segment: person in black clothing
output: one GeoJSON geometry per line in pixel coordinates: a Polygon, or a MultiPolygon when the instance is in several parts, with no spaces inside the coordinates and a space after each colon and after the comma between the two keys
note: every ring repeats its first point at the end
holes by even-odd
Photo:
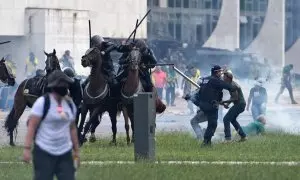
{"type": "MultiPolygon", "coordinates": [[[[151,79],[151,75],[149,70],[150,68],[154,68],[157,63],[156,57],[155,56],[153,52],[146,44],[144,40],[136,40],[136,42],[135,42],[128,47],[134,47],[139,49],[142,54],[141,62],[143,65],[140,70],[140,75],[142,82],[143,87],[146,92],[152,92],[153,90],[153,85],[151,79]]],[[[126,70],[125,72],[123,68],[124,67],[123,65],[127,63],[127,57],[131,49],[128,49],[126,46],[121,48],[122,51],[125,51],[119,61],[120,67],[120,69],[118,71],[117,80],[120,81],[127,76],[126,70]]]]}
{"type": "MultiPolygon", "coordinates": [[[[223,94],[221,90],[225,89],[231,92],[232,92],[236,89],[230,84],[225,82],[221,79],[222,71],[221,67],[217,65],[215,65],[211,70],[211,76],[203,78],[201,84],[200,82],[200,87],[199,91],[195,94],[195,100],[193,101],[195,105],[197,105],[204,114],[208,121],[207,128],[204,135],[204,139],[202,145],[202,147],[209,146],[211,145],[211,141],[212,137],[214,134],[217,127],[218,111],[219,103],[222,99],[223,94]]],[[[188,99],[191,97],[189,96],[188,96],[184,99],[188,99]]]]}
{"type": "MultiPolygon", "coordinates": [[[[97,35],[96,35],[91,38],[91,48],[95,48],[95,47],[99,48],[104,59],[102,67],[104,69],[102,69],[104,73],[107,77],[107,80],[110,86],[113,87],[117,85],[118,83],[116,79],[116,76],[114,68],[112,59],[109,53],[115,50],[116,50],[119,52],[126,52],[130,50],[130,49],[129,45],[122,45],[118,46],[114,44],[111,42],[105,41],[101,36],[97,35]]],[[[89,81],[89,77],[88,77],[83,84],[83,87],[85,87],[89,81]]]]}
{"type": "Polygon", "coordinates": [[[231,142],[231,136],[230,123],[232,124],[238,133],[241,137],[240,141],[245,141],[246,139],[246,135],[240,125],[237,121],[237,117],[245,110],[246,104],[243,93],[240,86],[235,82],[233,80],[233,76],[231,72],[230,71],[226,71],[225,73],[224,71],[224,81],[231,84],[236,90],[235,91],[231,91],[230,94],[231,96],[229,100],[223,101],[220,104],[224,105],[227,109],[230,103],[234,103],[234,105],[232,106],[224,117],[223,122],[224,122],[224,126],[225,140],[229,142],[230,140],[231,142]]]}

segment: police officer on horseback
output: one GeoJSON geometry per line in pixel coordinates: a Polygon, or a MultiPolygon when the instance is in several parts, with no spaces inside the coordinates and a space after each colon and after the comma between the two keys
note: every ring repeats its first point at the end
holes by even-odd
{"type": "Polygon", "coordinates": [[[135,42],[130,45],[124,47],[129,47],[129,49],[127,48],[123,48],[123,51],[125,51],[119,60],[119,63],[120,67],[118,71],[117,80],[120,81],[127,76],[126,71],[124,71],[124,64],[126,64],[128,59],[127,58],[128,54],[131,50],[130,47],[134,47],[139,49],[142,54],[141,63],[142,65],[140,70],[140,76],[142,80],[143,87],[146,92],[152,92],[153,90],[153,85],[151,79],[150,68],[154,68],[157,63],[156,57],[155,56],[152,50],[147,46],[145,41],[143,40],[136,40],[136,42],[135,42]]]}
{"type": "Polygon", "coordinates": [[[100,49],[103,57],[103,71],[106,76],[107,76],[107,80],[110,85],[113,85],[117,83],[115,79],[115,73],[112,59],[109,52],[116,46],[112,43],[104,40],[101,36],[97,35],[96,35],[91,38],[91,46],[92,48],[96,47],[100,49]]]}

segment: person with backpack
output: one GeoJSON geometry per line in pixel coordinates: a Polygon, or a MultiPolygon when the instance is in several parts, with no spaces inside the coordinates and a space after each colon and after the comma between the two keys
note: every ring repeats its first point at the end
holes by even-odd
{"type": "Polygon", "coordinates": [[[33,159],[34,179],[37,180],[53,179],[55,175],[58,180],[75,180],[75,172],[74,159],[76,159],[76,165],[79,165],[79,145],[77,135],[77,130],[75,122],[76,112],[76,107],[71,99],[67,96],[69,84],[70,84],[74,81],[61,71],[57,70],[49,75],[47,88],[51,92],[37,99],[33,106],[27,123],[28,129],[25,140],[23,155],[23,161],[29,163],[31,159],[31,149],[33,144],[33,149],[32,153],[33,159]]]}

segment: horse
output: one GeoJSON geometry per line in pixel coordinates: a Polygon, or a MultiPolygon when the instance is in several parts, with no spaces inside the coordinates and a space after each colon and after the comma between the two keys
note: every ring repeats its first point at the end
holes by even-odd
{"type": "Polygon", "coordinates": [[[46,76],[37,76],[32,78],[26,79],[23,81],[21,83],[18,87],[14,98],[14,103],[13,107],[10,112],[5,121],[5,125],[4,126],[10,138],[10,144],[11,146],[15,146],[14,142],[13,141],[13,132],[17,127],[19,119],[23,113],[26,107],[27,106],[31,108],[38,97],[42,96],[46,91],[47,77],[49,74],[55,70],[61,70],[55,49],[54,49],[52,53],[47,54],[44,50],[44,54],[47,56],[46,62],[45,60],[46,65],[45,69],[47,73],[46,76]]]}
{"type": "MultiPolygon", "coordinates": [[[[133,99],[134,95],[141,92],[145,92],[142,83],[140,76],[140,71],[142,66],[146,66],[141,62],[142,58],[142,54],[139,48],[133,48],[130,52],[127,58],[127,64],[125,70],[126,72],[127,70],[127,76],[124,83],[123,84],[121,90],[121,95],[122,109],[125,121],[125,126],[127,138],[128,139],[130,140],[129,135],[129,131],[128,118],[130,119],[132,132],[132,140],[130,141],[134,142],[134,116],[133,99]]],[[[158,97],[157,93],[155,89],[151,89],[154,94],[155,99],[156,97],[155,105],[156,103],[156,112],[159,114],[163,112],[166,108],[166,107],[161,101],[158,97]]]]}
{"type": "Polygon", "coordinates": [[[7,83],[8,86],[14,86],[15,84],[15,78],[12,74],[10,70],[6,65],[5,63],[5,59],[3,57],[0,61],[0,79],[3,83],[7,83]]]}
{"type": "Polygon", "coordinates": [[[99,115],[107,111],[109,114],[111,120],[112,126],[113,135],[112,139],[111,144],[116,144],[116,136],[117,130],[116,126],[117,120],[117,111],[118,97],[116,88],[113,88],[109,86],[105,77],[102,71],[102,64],[103,60],[99,48],[95,47],[96,48],[90,48],[81,59],[82,66],[85,67],[91,66],[91,72],[89,77],[89,81],[84,88],[83,93],[83,102],[81,115],[82,117],[78,130],[80,134],[80,144],[83,144],[86,135],[90,129],[91,125],[98,119],[99,115]],[[90,119],[85,125],[83,134],[81,134],[86,115],[89,110],[90,114],[90,119]]]}

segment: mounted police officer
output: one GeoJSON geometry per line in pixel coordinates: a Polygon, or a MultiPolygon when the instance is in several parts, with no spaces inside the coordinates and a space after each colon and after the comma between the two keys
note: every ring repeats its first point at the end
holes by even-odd
{"type": "MultiPolygon", "coordinates": [[[[153,85],[151,79],[150,68],[154,68],[157,63],[156,57],[155,56],[152,50],[147,46],[145,41],[143,40],[135,40],[137,41],[129,46],[129,47],[133,47],[132,46],[139,49],[142,54],[141,63],[143,64],[140,70],[140,79],[141,77],[143,87],[146,92],[152,92],[153,90],[153,85]]],[[[126,51],[123,47],[124,52],[125,51],[119,61],[120,67],[118,71],[118,73],[117,80],[120,81],[127,76],[126,71],[124,71],[123,66],[123,65],[127,63],[127,56],[131,49],[128,49],[127,47],[126,51]]]]}
{"type": "Polygon", "coordinates": [[[190,95],[187,95],[185,98],[186,100],[191,99],[195,105],[196,105],[201,109],[197,113],[195,117],[191,120],[191,124],[198,138],[201,138],[203,135],[201,135],[201,129],[197,123],[208,121],[207,128],[204,134],[204,138],[202,145],[202,147],[211,145],[211,139],[214,134],[217,127],[218,111],[219,103],[222,99],[223,94],[221,90],[225,89],[232,92],[236,89],[230,84],[225,82],[221,79],[222,71],[221,66],[215,65],[211,70],[211,76],[202,78],[200,85],[201,87],[192,99],[190,95]]]}
{"type": "Polygon", "coordinates": [[[103,62],[102,69],[104,73],[107,77],[107,80],[110,85],[113,85],[117,83],[115,80],[115,73],[112,59],[110,55],[110,49],[114,49],[112,48],[116,46],[113,43],[106,41],[100,36],[98,35],[94,35],[91,39],[91,48],[97,47],[98,48],[101,50],[101,53],[103,57],[103,62]]]}

